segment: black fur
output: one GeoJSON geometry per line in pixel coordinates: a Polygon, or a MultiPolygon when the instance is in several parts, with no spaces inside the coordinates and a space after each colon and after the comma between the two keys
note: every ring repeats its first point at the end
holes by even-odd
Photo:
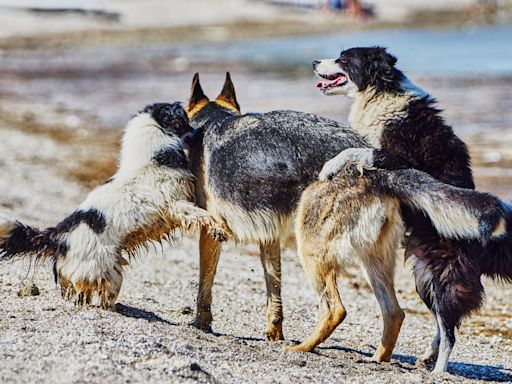
{"type": "Polygon", "coordinates": [[[391,92],[395,93],[400,92],[400,81],[404,79],[403,73],[394,66],[397,60],[394,56],[388,53],[384,47],[373,47],[369,48],[352,48],[341,52],[340,57],[335,61],[341,68],[357,86],[361,92],[371,86],[375,88],[377,92],[391,92]]]}
{"type": "Polygon", "coordinates": [[[447,125],[441,115],[441,111],[435,107],[435,100],[426,98],[413,100],[408,104],[405,118],[391,120],[385,125],[380,142],[381,148],[374,151],[374,166],[388,169],[415,168],[428,173],[440,181],[460,187],[475,189],[470,164],[470,157],[466,145],[456,136],[451,127],[447,125]]]}
{"type": "Polygon", "coordinates": [[[86,224],[97,234],[101,234],[104,230],[106,226],[106,221],[103,213],[96,209],[90,209],[86,211],[78,210],[74,212],[69,216],[60,222],[55,228],[55,232],[60,233],[66,233],[70,232],[82,223],[86,224]]]}
{"type": "MultiPolygon", "coordinates": [[[[512,281],[512,236],[508,235],[485,245],[477,241],[464,241],[440,238],[429,219],[421,213],[402,206],[402,212],[405,223],[412,231],[407,244],[406,257],[412,257],[417,291],[425,303],[433,313],[439,315],[446,328],[452,345],[455,341],[454,327],[459,326],[463,318],[481,306],[485,294],[480,279],[482,274],[492,277],[512,281]]],[[[380,141],[381,148],[374,150],[374,165],[385,169],[415,168],[431,175],[442,182],[460,187],[474,189],[475,187],[470,166],[470,157],[466,146],[454,133],[441,116],[434,99],[426,97],[412,100],[407,106],[405,116],[390,120],[384,127],[380,141]]],[[[400,84],[404,77],[401,71],[395,68],[396,59],[383,48],[354,48],[342,52],[338,61],[340,66],[356,84],[361,92],[371,86],[378,92],[387,92],[393,94],[404,92],[400,84]]],[[[480,231],[489,232],[490,228],[483,226],[480,231]]]]}
{"type": "Polygon", "coordinates": [[[6,238],[0,249],[0,261],[10,260],[16,257],[21,257],[30,253],[34,253],[43,258],[50,258],[55,259],[61,256],[65,256],[67,252],[67,246],[61,235],[70,232],[82,223],[87,224],[91,230],[100,235],[104,230],[106,226],[106,221],[102,213],[95,209],[91,209],[86,211],[77,210],[62,221],[56,226],[42,230],[17,222],[15,226],[6,238]]]}
{"type": "Polygon", "coordinates": [[[142,112],[151,114],[152,118],[156,121],[162,131],[167,134],[172,135],[177,135],[181,137],[191,131],[191,129],[187,115],[180,103],[176,102],[177,103],[157,103],[146,106],[142,112]]]}
{"type": "MultiPolygon", "coordinates": [[[[210,158],[210,166],[207,171],[209,181],[218,196],[248,211],[262,209],[272,212],[289,214],[295,208],[301,193],[317,176],[324,162],[333,157],[342,150],[352,146],[369,146],[358,135],[334,121],[310,114],[291,111],[277,111],[261,114],[234,115],[215,104],[211,103],[193,117],[191,121],[196,130],[191,139],[187,140],[190,150],[189,161],[193,164],[195,175],[199,174],[198,164],[204,147],[209,148],[210,158]]],[[[198,205],[202,198],[198,195],[198,205]]]]}
{"type": "Polygon", "coordinates": [[[0,260],[4,261],[23,256],[30,253],[36,252],[40,254],[44,257],[49,257],[54,258],[65,255],[67,251],[65,243],[61,241],[58,233],[55,228],[50,228],[46,230],[42,231],[36,228],[24,225],[18,222],[7,237],[1,248],[0,255],[0,260]]]}
{"type": "Polygon", "coordinates": [[[157,165],[166,167],[171,168],[180,168],[187,169],[188,163],[185,153],[182,149],[168,148],[169,149],[164,149],[160,151],[154,156],[154,160],[157,165]]]}

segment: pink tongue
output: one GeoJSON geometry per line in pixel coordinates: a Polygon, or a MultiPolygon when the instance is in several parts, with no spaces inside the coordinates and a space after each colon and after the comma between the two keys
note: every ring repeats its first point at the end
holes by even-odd
{"type": "Polygon", "coordinates": [[[345,80],[345,76],[341,76],[333,80],[325,80],[317,83],[317,88],[326,88],[330,86],[341,84],[345,80]]]}

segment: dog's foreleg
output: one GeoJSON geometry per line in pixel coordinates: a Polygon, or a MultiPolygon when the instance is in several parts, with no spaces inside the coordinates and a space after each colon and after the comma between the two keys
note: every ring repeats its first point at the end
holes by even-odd
{"type": "Polygon", "coordinates": [[[212,288],[215,276],[221,249],[221,243],[211,237],[207,229],[203,227],[200,234],[200,271],[199,288],[197,300],[197,308],[196,317],[193,323],[194,326],[205,331],[211,332],[212,312],[211,314],[212,292],[212,288]]]}
{"type": "Polygon", "coordinates": [[[363,167],[373,167],[374,160],[373,157],[373,148],[348,148],[343,151],[333,158],[325,163],[319,175],[319,180],[327,180],[331,179],[343,168],[350,164],[357,164],[363,167]]]}
{"type": "Polygon", "coordinates": [[[173,203],[170,209],[173,219],[183,228],[187,230],[194,229],[205,228],[210,236],[215,240],[222,241],[226,240],[228,236],[228,230],[222,223],[214,218],[205,210],[188,201],[178,201],[173,203]]]}
{"type": "Polygon", "coordinates": [[[267,294],[267,328],[265,334],[266,340],[273,341],[284,340],[282,328],[283,316],[281,296],[281,269],[280,242],[277,240],[269,244],[260,244],[260,255],[265,277],[267,294]]]}

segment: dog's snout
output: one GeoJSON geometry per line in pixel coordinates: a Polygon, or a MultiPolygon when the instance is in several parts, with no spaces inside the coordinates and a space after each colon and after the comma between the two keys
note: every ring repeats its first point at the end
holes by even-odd
{"type": "Polygon", "coordinates": [[[312,62],[313,69],[316,69],[317,65],[321,62],[318,60],[316,60],[312,62]]]}

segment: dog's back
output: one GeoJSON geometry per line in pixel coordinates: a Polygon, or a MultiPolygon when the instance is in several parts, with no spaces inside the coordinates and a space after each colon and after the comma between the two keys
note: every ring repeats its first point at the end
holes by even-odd
{"type": "MultiPolygon", "coordinates": [[[[221,94],[212,103],[204,94],[199,83],[198,74],[194,77],[191,97],[187,110],[191,123],[197,130],[190,142],[189,160],[197,177],[196,202],[214,215],[224,219],[237,241],[259,243],[267,290],[267,328],[265,336],[268,340],[280,340],[284,338],[282,331],[281,274],[280,255],[281,239],[291,232],[294,213],[301,193],[317,176],[324,162],[343,149],[355,146],[366,147],[366,142],[354,132],[336,122],[310,114],[290,111],[277,111],[261,114],[249,114],[241,116],[233,85],[228,74],[221,94]]],[[[198,311],[195,326],[209,331],[212,319],[211,309],[212,289],[216,266],[220,253],[220,246],[202,235],[200,242],[200,280],[197,304],[198,311]]]]}
{"type": "Polygon", "coordinates": [[[302,192],[317,176],[324,162],[343,149],[356,146],[363,147],[368,146],[357,134],[336,122],[311,114],[289,111],[276,111],[260,114],[247,114],[242,116],[222,115],[213,121],[204,116],[215,116],[211,110],[219,107],[208,105],[191,122],[200,124],[195,142],[201,146],[192,150],[202,151],[202,156],[195,159],[206,171],[204,175],[205,194],[209,211],[225,219],[239,241],[248,242],[268,242],[278,237],[280,232],[290,227],[289,222],[302,192]]]}

